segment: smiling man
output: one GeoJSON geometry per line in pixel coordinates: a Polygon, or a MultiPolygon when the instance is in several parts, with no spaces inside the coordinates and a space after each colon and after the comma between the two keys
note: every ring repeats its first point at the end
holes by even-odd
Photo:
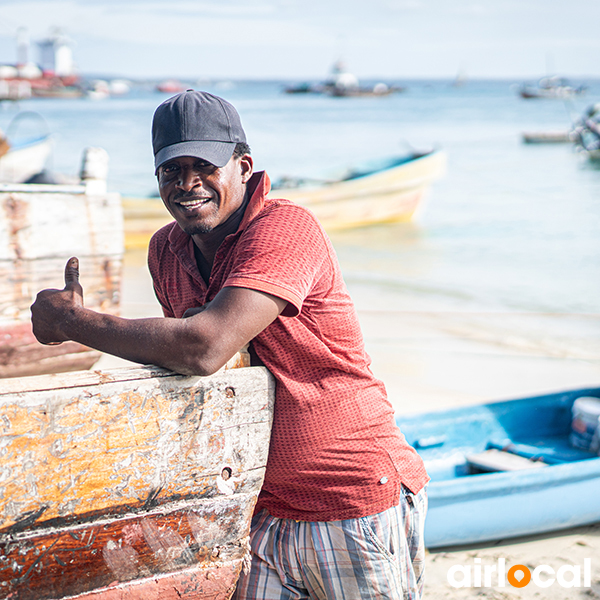
{"type": "Polygon", "coordinates": [[[425,488],[428,478],[421,460],[398,430],[383,384],[371,374],[355,309],[346,290],[331,242],[311,212],[287,200],[266,198],[271,185],[265,172],[256,173],[239,116],[231,104],[211,94],[189,90],[164,102],[153,115],[153,145],[161,198],[175,221],[159,230],[151,239],[148,260],[156,295],[163,308],[164,318],[130,320],[98,313],[84,308],[76,261],[67,263],[65,289],[41,291],[32,309],[34,332],[42,344],[73,340],[133,361],[159,365],[186,374],[213,374],[248,342],[253,363],[267,366],[277,380],[273,428],[264,484],[257,504],[251,532],[252,568],[242,574],[234,597],[241,599],[419,599],[423,588],[423,523],[427,504],[425,488]]]}

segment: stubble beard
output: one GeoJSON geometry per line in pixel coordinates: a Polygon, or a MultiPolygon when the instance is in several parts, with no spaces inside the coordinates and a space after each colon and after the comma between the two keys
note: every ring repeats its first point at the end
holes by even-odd
{"type": "Polygon", "coordinates": [[[198,235],[207,234],[213,231],[214,228],[215,227],[207,224],[191,224],[184,227],[180,226],[184,232],[190,236],[198,235]]]}
{"type": "Polygon", "coordinates": [[[210,214],[206,215],[201,221],[192,220],[191,222],[184,221],[178,224],[184,232],[190,236],[207,234],[212,232],[216,226],[213,222],[213,220],[218,221],[218,209],[213,205],[211,205],[210,214]]]}

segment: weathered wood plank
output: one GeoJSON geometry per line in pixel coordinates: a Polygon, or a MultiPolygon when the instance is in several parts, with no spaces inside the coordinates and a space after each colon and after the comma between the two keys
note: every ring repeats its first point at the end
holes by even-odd
{"type": "Polygon", "coordinates": [[[68,255],[76,247],[82,256],[121,255],[123,246],[123,220],[120,196],[116,194],[93,195],[85,194],[45,194],[25,192],[0,193],[0,260],[31,260],[68,255]]]}
{"type": "Polygon", "coordinates": [[[250,368],[221,372],[209,378],[169,376],[120,382],[111,381],[75,388],[17,392],[0,396],[0,531],[43,509],[40,518],[45,520],[106,510],[126,510],[142,506],[151,498],[157,503],[194,496],[210,496],[221,493],[219,486],[240,491],[254,484],[257,476],[253,471],[264,467],[271,426],[266,416],[272,393],[272,380],[263,368],[250,368]],[[231,479],[226,483],[220,480],[225,468],[231,469],[231,479]]]}
{"type": "Polygon", "coordinates": [[[62,288],[65,262],[72,256],[80,257],[85,306],[112,314],[119,313],[123,247],[123,220],[119,194],[93,195],[85,192],[86,188],[80,186],[79,193],[67,193],[51,186],[43,186],[55,191],[42,193],[34,186],[21,186],[10,192],[0,190],[0,377],[15,377],[41,373],[64,371],[91,367],[101,355],[79,344],[71,343],[65,347],[51,346],[42,347],[35,339],[31,330],[29,307],[40,290],[48,288],[62,288]]]}
{"type": "Polygon", "coordinates": [[[222,371],[210,377],[183,377],[155,367],[37,377],[0,382],[0,598],[54,600],[65,597],[118,599],[151,598],[229,598],[246,553],[251,514],[263,479],[267,459],[274,394],[274,380],[266,369],[256,367],[222,371]]]}
{"type": "Polygon", "coordinates": [[[137,368],[133,367],[118,368],[109,370],[80,371],[66,374],[60,373],[28,377],[25,392],[23,382],[19,380],[9,379],[0,381],[0,403],[3,396],[18,393],[27,393],[37,391],[49,391],[59,389],[67,389],[100,385],[106,383],[121,383],[158,377],[187,377],[182,375],[177,375],[166,369],[149,365],[137,368]]]}

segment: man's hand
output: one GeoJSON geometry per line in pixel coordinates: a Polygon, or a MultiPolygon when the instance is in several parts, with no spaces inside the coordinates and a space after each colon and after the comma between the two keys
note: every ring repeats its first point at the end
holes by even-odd
{"type": "Polygon", "coordinates": [[[34,303],[31,307],[33,332],[40,343],[48,345],[58,344],[69,339],[61,330],[61,325],[75,308],[83,306],[83,290],[79,282],[79,263],[77,257],[68,259],[64,272],[65,286],[62,290],[49,289],[39,292],[34,303]]]}

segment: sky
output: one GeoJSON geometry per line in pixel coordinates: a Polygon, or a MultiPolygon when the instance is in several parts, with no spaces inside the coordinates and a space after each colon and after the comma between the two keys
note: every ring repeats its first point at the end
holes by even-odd
{"type": "Polygon", "coordinates": [[[596,0],[161,0],[0,0],[0,63],[16,62],[16,32],[26,26],[32,43],[30,58],[37,61],[35,42],[48,36],[55,26],[71,38],[78,72],[140,78],[323,79],[336,59],[343,59],[350,71],[363,78],[453,78],[460,72],[471,78],[526,79],[556,74],[574,78],[600,77],[600,2],[596,0]]]}

